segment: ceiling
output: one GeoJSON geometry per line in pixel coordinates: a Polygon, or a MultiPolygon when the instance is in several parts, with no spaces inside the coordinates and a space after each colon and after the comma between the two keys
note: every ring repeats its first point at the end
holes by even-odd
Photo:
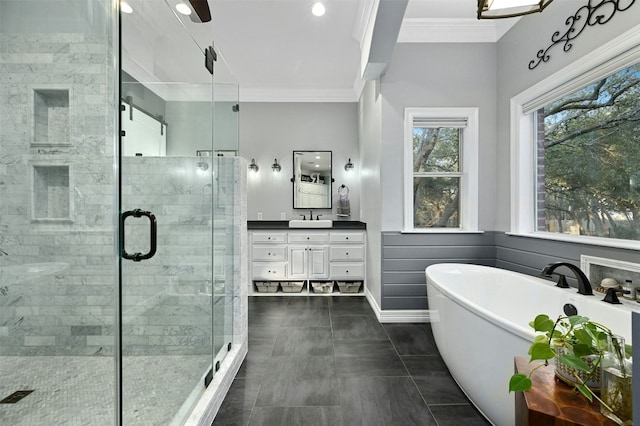
{"type": "MultiPolygon", "coordinates": [[[[157,0],[138,0],[133,14],[123,16],[123,66],[141,81],[189,81],[206,83],[209,76],[202,71],[202,59],[190,49],[203,49],[214,41],[219,57],[216,67],[216,81],[238,81],[241,101],[357,101],[361,83],[361,52],[371,34],[377,2],[390,0],[324,0],[326,15],[317,18],[310,13],[314,0],[208,0],[213,18],[211,22],[197,24],[182,16],[183,25],[197,42],[198,46],[186,37],[173,16],[163,7],[158,7],[157,0]],[[234,76],[225,71],[225,62],[234,76]],[[173,32],[182,32],[181,36],[175,36],[173,32]],[[194,56],[199,63],[192,63],[194,56]]],[[[409,0],[398,37],[398,42],[496,42],[517,19],[480,21],[475,18],[476,0],[409,0]]],[[[173,5],[180,0],[164,0],[173,5]]]]}

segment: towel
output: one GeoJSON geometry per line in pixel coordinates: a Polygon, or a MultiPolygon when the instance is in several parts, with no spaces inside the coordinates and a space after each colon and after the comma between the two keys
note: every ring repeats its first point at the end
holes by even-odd
{"type": "Polygon", "coordinates": [[[339,202],[337,210],[337,216],[350,216],[350,202],[348,197],[349,189],[346,185],[342,184],[338,189],[339,198],[339,202]]]}

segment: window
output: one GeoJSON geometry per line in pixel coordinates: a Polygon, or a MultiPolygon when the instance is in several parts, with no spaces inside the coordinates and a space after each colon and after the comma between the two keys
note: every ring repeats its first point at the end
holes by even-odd
{"type": "Polygon", "coordinates": [[[537,176],[536,230],[557,233],[634,240],[640,239],[640,63],[614,73],[545,105],[532,114],[536,120],[537,176]]]}
{"type": "Polygon", "coordinates": [[[478,112],[477,108],[405,108],[405,231],[454,231],[458,230],[477,231],[477,206],[478,112]]]}
{"type": "Polygon", "coordinates": [[[512,168],[512,232],[519,234],[625,248],[640,249],[640,155],[640,31],[634,30],[610,42],[512,99],[512,168]]]}

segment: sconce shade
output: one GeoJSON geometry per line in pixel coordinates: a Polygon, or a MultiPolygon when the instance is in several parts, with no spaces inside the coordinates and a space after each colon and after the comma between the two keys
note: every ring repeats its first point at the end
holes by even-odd
{"type": "Polygon", "coordinates": [[[258,172],[259,168],[255,161],[252,157],[251,162],[248,167],[249,170],[253,172],[258,172]]]}
{"type": "Polygon", "coordinates": [[[345,171],[349,172],[350,171],[354,169],[354,164],[352,163],[350,158],[349,157],[348,161],[345,166],[345,171]]]}
{"type": "Polygon", "coordinates": [[[274,159],[274,162],[271,167],[274,173],[278,173],[281,171],[281,167],[277,159],[274,159]]]}
{"type": "Polygon", "coordinates": [[[496,19],[516,17],[538,12],[542,12],[554,0],[478,0],[477,19],[496,19]]]}

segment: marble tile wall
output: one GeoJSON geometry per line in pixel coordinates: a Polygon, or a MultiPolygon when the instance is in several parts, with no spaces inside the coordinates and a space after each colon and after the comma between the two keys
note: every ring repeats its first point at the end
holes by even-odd
{"type": "MultiPolygon", "coordinates": [[[[109,67],[110,43],[105,36],[81,34],[5,34],[0,34],[0,248],[9,254],[0,258],[0,355],[109,355],[113,353],[115,308],[114,209],[114,182],[113,163],[114,141],[113,117],[117,112],[113,103],[113,72],[109,67]],[[34,220],[33,199],[34,166],[68,166],[71,205],[68,219],[34,220]],[[47,133],[55,136],[54,140],[36,140],[36,109],[38,93],[68,93],[68,112],[64,100],[52,100],[47,133]],[[68,118],[68,127],[50,122],[56,115],[68,118]]],[[[158,219],[158,252],[147,262],[124,261],[123,316],[125,354],[190,354],[211,353],[211,292],[222,293],[230,300],[237,296],[231,291],[241,269],[237,263],[242,257],[237,250],[242,233],[235,208],[240,192],[234,188],[240,174],[236,158],[222,160],[216,180],[197,171],[195,158],[126,157],[122,165],[123,179],[123,209],[142,208],[153,211],[158,219]]],[[[148,249],[149,227],[146,219],[127,219],[127,250],[144,252],[148,249]]]]}

